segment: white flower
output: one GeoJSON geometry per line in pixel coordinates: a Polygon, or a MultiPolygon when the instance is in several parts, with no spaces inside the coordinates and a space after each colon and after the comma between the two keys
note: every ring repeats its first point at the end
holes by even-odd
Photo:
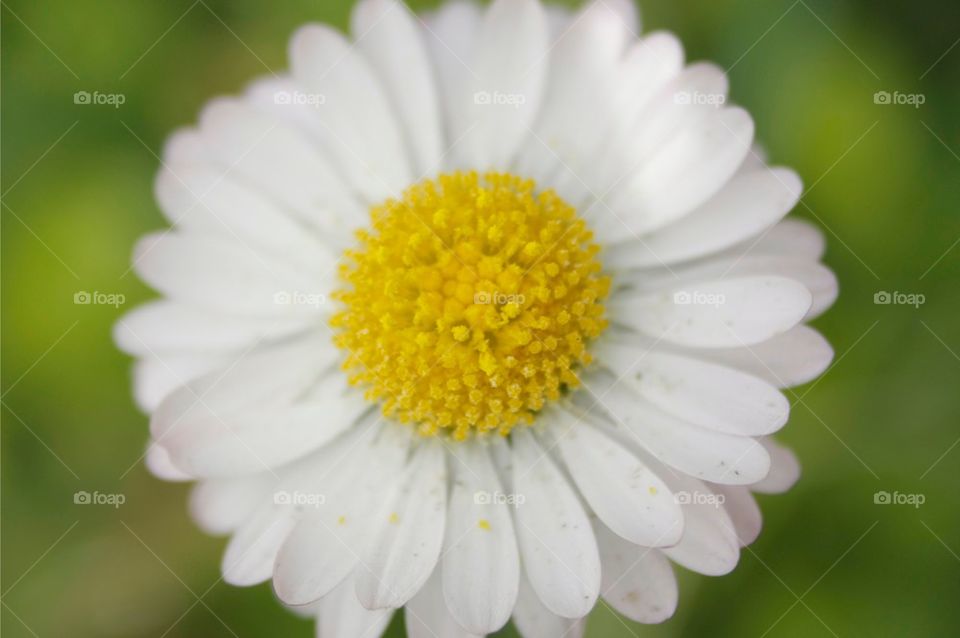
{"type": "Polygon", "coordinates": [[[318,636],[376,636],[402,605],[411,637],[493,633],[512,617],[524,636],[578,636],[599,595],[630,619],[653,624],[671,616],[678,601],[671,561],[703,574],[726,574],[761,528],[753,492],[784,492],[800,473],[793,454],[767,438],[786,423],[789,404],[779,389],[809,381],[826,369],[832,349],[806,324],[836,297],[836,280],[820,262],[823,238],[807,223],[782,220],[801,195],[800,179],[789,169],[768,167],[753,148],[753,122],[744,110],[728,105],[724,71],[710,64],[684,65],[682,45],[668,32],[637,37],[636,17],[628,0],[598,0],[574,15],[530,0],[498,0],[488,7],[451,2],[421,21],[395,0],[362,0],[352,14],[352,40],[323,25],[305,26],[291,40],[291,73],[258,81],[242,97],[217,99],[204,109],[197,127],[176,133],[167,146],[155,191],[172,229],[144,238],[135,251],[136,272],[165,297],[128,314],[116,327],[119,346],[136,357],[136,398],[152,418],[148,465],[163,479],[198,481],[190,508],[204,530],[232,535],[222,566],[227,582],[247,586],[270,579],[283,602],[318,614],[318,636]]]}

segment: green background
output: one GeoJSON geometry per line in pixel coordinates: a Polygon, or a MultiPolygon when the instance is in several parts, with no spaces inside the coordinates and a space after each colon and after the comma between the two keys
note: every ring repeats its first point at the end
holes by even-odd
{"type": "MultiPolygon", "coordinates": [[[[587,636],[948,636],[960,632],[960,431],[960,329],[958,295],[960,276],[960,7],[954,2],[897,2],[813,0],[650,0],[643,5],[644,31],[665,27],[681,35],[691,60],[711,59],[730,70],[733,100],[749,108],[773,160],[797,168],[809,188],[795,214],[815,220],[829,238],[827,262],[839,276],[842,294],[833,309],[816,323],[838,351],[835,366],[818,382],[790,392],[795,408],[781,439],[794,447],[805,466],[801,482],[788,495],[761,497],[766,529],[732,575],[717,579],[681,573],[681,601],[676,617],[661,626],[639,627],[599,608],[592,616],[587,636]],[[873,504],[877,490],[925,495],[922,507],[873,504]],[[923,294],[921,307],[874,304],[878,290],[923,294]],[[879,90],[926,96],[921,108],[873,103],[879,90]]],[[[2,627],[7,636],[310,636],[313,626],[278,607],[267,585],[241,590],[217,581],[223,540],[206,537],[186,517],[186,486],[154,480],[139,461],[148,426],[130,399],[129,359],[114,349],[109,332],[118,315],[152,295],[127,269],[134,239],[164,224],[151,195],[159,148],[172,129],[192,122],[205,100],[237,91],[256,76],[285,68],[286,38],[303,21],[322,20],[345,26],[351,2],[184,0],[10,0],[2,6],[2,264],[3,268],[2,627]],[[76,490],[123,493],[127,502],[119,508],[73,505],[76,490]],[[73,93],[82,90],[125,94],[123,106],[74,105],[73,93]],[[73,304],[77,291],[122,293],[125,307],[73,304]]],[[[404,633],[397,617],[389,635],[404,633]]]]}

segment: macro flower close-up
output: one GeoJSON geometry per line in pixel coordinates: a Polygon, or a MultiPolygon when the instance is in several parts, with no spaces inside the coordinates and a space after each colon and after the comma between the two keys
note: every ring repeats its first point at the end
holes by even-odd
{"type": "Polygon", "coordinates": [[[241,96],[215,99],[203,109],[197,126],[177,131],[165,146],[155,195],[172,227],[141,239],[132,258],[136,273],[164,296],[124,316],[114,333],[121,348],[138,358],[135,381],[138,401],[151,415],[149,464],[160,478],[197,481],[190,508],[204,530],[232,535],[221,564],[226,582],[248,586],[270,579],[281,602],[317,613],[318,636],[378,636],[401,606],[410,636],[487,635],[513,619],[523,636],[583,635],[584,619],[599,599],[634,622],[658,623],[672,616],[679,598],[671,562],[710,576],[728,573],[760,531],[761,515],[752,492],[785,492],[799,475],[797,459],[770,436],[787,423],[790,404],[780,389],[809,381],[830,365],[831,347],[804,323],[832,305],[838,283],[822,264],[822,234],[809,224],[784,219],[802,192],[797,173],[765,162],[748,112],[727,104],[727,75],[710,63],[687,63],[678,38],[664,31],[641,36],[633,6],[622,0],[596,0],[576,12],[545,8],[536,0],[498,0],[487,8],[456,0],[419,19],[396,0],[361,0],[353,10],[349,37],[326,25],[304,25],[290,40],[290,73],[257,81],[241,96]]]}
{"type": "MultiPolygon", "coordinates": [[[[921,367],[899,342],[919,334],[945,370],[958,363],[943,315],[890,326],[884,345],[870,335],[894,306],[919,312],[928,298],[949,300],[953,243],[911,258],[856,252],[876,234],[916,242],[916,232],[879,230],[870,218],[893,214],[897,183],[890,168],[830,191],[822,183],[886,125],[781,88],[822,73],[837,94],[854,71],[881,77],[805,0],[749,25],[752,38],[729,38],[706,17],[691,44],[672,31],[656,1],[588,0],[560,4],[536,0],[352,0],[314,12],[282,8],[286,54],[262,60],[213,1],[197,0],[118,75],[115,86],[161,87],[141,107],[135,90],[79,88],[73,107],[110,113],[138,158],[120,156],[83,183],[99,192],[86,206],[152,198],[155,215],[109,212],[83,225],[32,227],[4,197],[4,215],[69,274],[73,307],[98,311],[96,349],[112,362],[107,376],[78,356],[62,369],[88,393],[73,403],[112,406],[79,412],[123,434],[93,437],[92,453],[50,435],[39,416],[73,395],[4,406],[17,431],[69,474],[76,520],[4,579],[4,628],[51,635],[19,597],[49,553],[73,550],[71,565],[93,565],[95,587],[72,595],[57,619],[114,599],[86,621],[56,622],[90,636],[291,635],[298,622],[319,638],[577,637],[847,635],[866,611],[852,607],[821,615],[820,581],[844,577],[830,592],[857,590],[864,551],[891,552],[879,515],[859,507],[900,509],[937,563],[928,586],[957,573],[946,515],[927,519],[935,475],[949,475],[950,428],[938,440],[918,431],[923,456],[903,438],[916,422],[893,406],[903,381],[921,367]],[[736,70],[791,42],[767,35],[777,30],[824,35],[843,71],[810,56],[736,70]],[[177,71],[158,63],[196,19],[221,32],[197,54],[179,51],[177,71]],[[886,282],[874,270],[909,267],[914,285],[886,282]],[[70,233],[107,233],[106,252],[70,233]],[[168,579],[189,606],[181,611],[161,582],[168,579]],[[237,65],[229,49],[261,64],[237,65]],[[890,461],[873,470],[881,448],[890,461]]],[[[64,333],[15,366],[3,396],[71,341],[81,315],[64,333]]],[[[869,106],[926,118],[927,94],[878,90],[869,106]]],[[[37,16],[3,6],[7,15],[80,82],[86,80],[28,24],[37,16]]],[[[20,304],[14,287],[15,326],[46,326],[56,317],[20,304]]],[[[944,413],[943,381],[913,381],[934,397],[920,412],[944,413]]],[[[17,187],[79,125],[79,119],[7,189],[17,187]]],[[[926,119],[916,120],[928,143],[951,149],[926,119]]],[[[928,198],[946,197],[957,182],[944,174],[928,198]]],[[[26,476],[34,455],[3,461],[26,476]]],[[[85,154],[93,159],[102,132],[89,129],[85,154]]],[[[278,48],[279,21],[268,28],[278,48]]]]}

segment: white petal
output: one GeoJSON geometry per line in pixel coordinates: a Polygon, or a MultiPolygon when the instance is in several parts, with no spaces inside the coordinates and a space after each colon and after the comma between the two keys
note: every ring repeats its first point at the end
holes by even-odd
{"type": "Polygon", "coordinates": [[[372,203],[401,192],[413,179],[399,129],[382,86],[365,60],[342,35],[326,25],[312,24],[300,28],[291,39],[289,54],[293,76],[310,93],[323,96],[315,105],[315,113],[322,126],[324,147],[337,158],[336,162],[352,184],[372,203]]]}
{"type": "Polygon", "coordinates": [[[568,618],[578,618],[586,615],[595,604],[600,585],[600,563],[595,539],[588,519],[577,497],[554,463],[527,429],[512,433],[512,448],[514,453],[513,488],[524,500],[516,509],[517,536],[525,570],[533,588],[546,607],[555,614],[568,618]]]}
{"type": "Polygon", "coordinates": [[[838,281],[832,271],[820,264],[804,258],[747,256],[739,261],[728,270],[731,276],[750,274],[773,274],[800,282],[808,289],[812,297],[811,307],[803,319],[809,322],[819,316],[833,304],[838,296],[838,281]]]}
{"type": "Polygon", "coordinates": [[[356,594],[365,608],[372,609],[402,606],[418,591],[435,568],[441,549],[445,529],[447,475],[445,451],[438,441],[427,441],[420,445],[404,476],[398,479],[398,488],[377,521],[371,523],[375,527],[367,549],[361,556],[361,564],[356,573],[356,594]]]}
{"type": "Polygon", "coordinates": [[[829,366],[833,359],[833,350],[827,341],[815,330],[805,325],[798,325],[790,330],[761,343],[746,347],[717,350],[701,351],[702,355],[723,365],[734,367],[754,376],[764,379],[780,388],[791,387],[804,384],[820,376],[829,366]]]}
{"type": "Polygon", "coordinates": [[[702,120],[689,123],[657,150],[636,175],[625,182],[612,197],[610,206],[634,233],[639,235],[662,227],[703,204],[723,187],[737,171],[752,144],[754,129],[752,119],[743,109],[728,108],[702,120]]]}
{"type": "Polygon", "coordinates": [[[566,7],[550,4],[544,4],[544,10],[548,27],[548,31],[551,42],[555,42],[570,26],[572,11],[566,7]]]}
{"type": "Polygon", "coordinates": [[[574,17],[567,16],[561,31],[552,38],[554,45],[550,52],[550,64],[542,111],[534,123],[534,135],[519,149],[515,172],[534,178],[542,187],[555,186],[560,195],[573,205],[580,203],[589,193],[591,186],[581,182],[591,173],[598,148],[602,145],[614,113],[611,95],[618,80],[618,66],[627,40],[630,36],[632,3],[621,0],[611,4],[605,0],[596,0],[587,5],[574,17]]]}
{"type": "Polygon", "coordinates": [[[621,23],[621,29],[635,39],[640,31],[640,23],[637,9],[631,0],[594,0],[593,2],[582,7],[578,13],[564,6],[548,3],[543,5],[547,16],[550,40],[555,50],[560,43],[576,25],[575,23],[582,18],[584,14],[601,10],[621,23]]]}
{"type": "Polygon", "coordinates": [[[189,353],[220,353],[238,350],[262,341],[288,336],[312,324],[312,319],[299,317],[285,318],[266,318],[240,317],[206,310],[168,300],[157,300],[141,305],[123,316],[114,326],[114,339],[120,349],[132,355],[149,355],[174,352],[189,353]]]}
{"type": "Polygon", "coordinates": [[[683,68],[684,55],[682,45],[674,35],[669,33],[656,33],[643,38],[629,50],[622,66],[622,85],[612,98],[618,106],[618,118],[613,135],[609,141],[610,152],[599,160],[599,166],[607,176],[603,193],[619,190],[629,182],[632,175],[646,164],[655,153],[667,147],[670,141],[683,131],[692,129],[715,115],[718,109],[716,105],[683,104],[678,95],[716,95],[722,101],[729,87],[724,71],[715,65],[702,62],[683,68]]]}
{"type": "MultiPolygon", "coordinates": [[[[330,132],[322,118],[317,117],[315,102],[322,98],[319,94],[310,92],[290,77],[271,75],[254,81],[247,88],[245,97],[249,104],[260,112],[270,116],[275,124],[293,128],[303,140],[311,144],[320,154],[321,167],[309,165],[309,182],[298,186],[295,190],[276,194],[268,183],[265,189],[272,198],[308,222],[326,244],[338,248],[338,252],[354,244],[354,230],[367,224],[370,203],[363,193],[358,192],[348,180],[338,151],[341,146],[331,146],[330,132]]],[[[289,173],[296,176],[300,173],[289,173]]]]}
{"type": "Polygon", "coordinates": [[[489,502],[477,495],[499,493],[501,487],[488,453],[481,443],[468,443],[457,447],[451,454],[455,477],[451,492],[442,565],[442,577],[444,598],[451,614],[461,626],[472,633],[484,634],[496,631],[508,621],[517,597],[519,573],[519,561],[516,538],[507,503],[489,502]]]}
{"type": "MultiPolygon", "coordinates": [[[[295,489],[301,493],[320,495],[312,504],[304,508],[303,518],[299,521],[278,553],[274,570],[273,584],[277,595],[287,604],[306,604],[327,595],[353,571],[368,540],[372,518],[381,508],[386,495],[383,487],[402,471],[407,449],[403,442],[409,443],[408,431],[398,425],[383,425],[371,419],[369,423],[360,424],[346,437],[304,467],[304,475],[299,481],[288,481],[288,490],[295,489]]],[[[351,579],[350,589],[353,596],[354,585],[351,579]]]]}
{"type": "MultiPolygon", "coordinates": [[[[424,32],[423,36],[436,72],[438,92],[441,98],[446,144],[456,146],[463,132],[455,129],[459,124],[459,120],[454,121],[452,114],[460,107],[471,71],[467,61],[472,59],[482,15],[480,5],[470,0],[452,0],[443,4],[434,12],[428,12],[421,22],[424,32]]],[[[451,152],[446,163],[451,164],[451,152]]]]}
{"type": "Polygon", "coordinates": [[[575,619],[570,619],[558,616],[545,607],[536,594],[526,577],[521,575],[519,594],[513,617],[514,624],[523,638],[582,638],[586,625],[586,617],[575,619]]]}
{"type": "Polygon", "coordinates": [[[597,173],[603,180],[600,194],[610,194],[609,201],[623,200],[629,190],[628,186],[658,152],[669,147],[671,140],[686,131],[693,131],[716,116],[718,106],[684,102],[677,96],[690,95],[704,95],[717,96],[717,100],[725,99],[728,83],[724,70],[714,64],[700,63],[682,69],[683,48],[672,34],[656,34],[640,40],[628,54],[624,64],[623,88],[614,95],[614,103],[619,105],[618,117],[605,154],[598,158],[597,173]]]}
{"type": "Polygon", "coordinates": [[[798,260],[794,262],[796,268],[789,275],[803,283],[810,291],[813,297],[812,305],[804,321],[811,321],[831,307],[838,297],[839,289],[838,280],[831,270],[819,264],[813,264],[807,261],[803,262],[798,260]]]}
{"type": "MultiPolygon", "coordinates": [[[[613,416],[620,430],[633,435],[642,447],[660,461],[692,476],[723,484],[750,484],[762,479],[769,472],[770,460],[763,446],[751,438],[725,434],[695,426],[670,416],[645,401],[632,386],[629,379],[623,379],[603,397],[601,406],[613,416]]],[[[658,473],[669,485],[669,477],[658,473]]]]}
{"type": "MultiPolygon", "coordinates": [[[[654,32],[631,44],[625,55],[613,70],[615,75],[606,107],[612,115],[609,121],[598,123],[603,132],[598,136],[592,165],[584,168],[580,175],[564,174],[573,187],[581,180],[592,187],[591,199],[606,196],[618,184],[626,179],[638,169],[643,159],[631,143],[638,123],[644,121],[644,114],[652,99],[683,70],[684,54],[682,45],[675,35],[665,32],[654,32]]],[[[593,229],[601,238],[616,241],[622,240],[623,223],[616,219],[606,203],[599,202],[590,207],[583,201],[582,215],[591,221],[593,229]],[[606,224],[615,229],[608,237],[602,234],[606,224]]],[[[555,186],[560,193],[567,193],[569,186],[565,183],[555,186]]]]}
{"type": "Polygon", "coordinates": [[[313,333],[299,338],[235,355],[223,368],[192,381],[166,398],[151,417],[151,431],[158,440],[164,443],[169,432],[182,420],[194,414],[210,415],[258,405],[263,407],[289,404],[309,389],[321,373],[332,367],[339,354],[327,335],[313,333]]]}
{"type": "Polygon", "coordinates": [[[676,546],[661,550],[668,558],[689,569],[705,575],[716,576],[728,573],[734,569],[739,559],[740,543],[733,523],[716,494],[703,483],[686,477],[672,476],[669,483],[678,497],[686,496],[689,502],[683,504],[685,527],[683,537],[676,546]]]}
{"type": "Polygon", "coordinates": [[[501,437],[493,437],[490,441],[489,451],[499,477],[502,483],[501,485],[504,491],[509,494],[514,494],[512,482],[513,476],[513,455],[511,447],[505,438],[501,437]]]}
{"type": "MultiPolygon", "coordinates": [[[[360,549],[352,541],[357,530],[355,525],[350,524],[348,529],[338,527],[336,521],[330,522],[329,517],[311,516],[303,517],[292,529],[282,546],[278,550],[273,572],[273,583],[277,596],[286,603],[292,605],[301,605],[323,598],[348,577],[358,562],[360,549]]],[[[349,495],[338,497],[337,502],[346,501],[349,495]]],[[[348,518],[344,515],[344,521],[353,521],[352,517],[348,518]]]]}
{"type": "Polygon", "coordinates": [[[775,276],[793,280],[802,283],[812,295],[811,307],[803,320],[810,321],[824,311],[835,301],[838,291],[837,279],[828,268],[810,259],[790,256],[757,255],[748,253],[734,257],[724,254],[690,264],[651,270],[623,273],[622,280],[638,292],[683,288],[695,290],[699,282],[741,278],[751,276],[775,276]]]}
{"type": "Polygon", "coordinates": [[[288,605],[275,596],[275,600],[287,610],[299,618],[308,619],[314,622],[317,618],[318,611],[321,603],[319,600],[307,605],[302,605],[296,606],[292,605],[288,605]]]}
{"type": "Polygon", "coordinates": [[[783,168],[764,169],[742,171],[732,179],[715,195],[690,214],[638,241],[627,241],[611,246],[604,258],[608,267],[617,268],[659,266],[699,257],[720,251],[771,227],[794,207],[802,191],[802,183],[794,171],[783,168]]]}
{"type": "Polygon", "coordinates": [[[640,18],[635,3],[630,0],[595,0],[594,4],[603,8],[603,10],[612,13],[621,23],[629,38],[636,40],[641,29],[640,18]]]}
{"type": "Polygon", "coordinates": [[[680,538],[683,528],[682,512],[666,485],[635,456],[622,446],[586,423],[578,422],[572,415],[560,423],[552,424],[558,431],[556,435],[564,461],[574,481],[590,507],[604,523],[618,534],[634,543],[650,546],[665,546],[675,544],[680,538]]]}
{"type": "Polygon", "coordinates": [[[248,408],[241,412],[226,413],[200,409],[179,423],[176,432],[164,439],[163,443],[177,464],[198,476],[233,476],[238,474],[268,470],[303,456],[320,447],[353,425],[370,406],[359,393],[335,371],[332,376],[318,381],[317,393],[308,401],[284,407],[248,408]]]}
{"type": "Polygon", "coordinates": [[[621,123],[625,128],[634,129],[642,120],[639,116],[652,99],[660,93],[669,82],[689,82],[698,71],[698,67],[678,78],[683,70],[685,56],[682,44],[674,34],[662,31],[649,33],[630,46],[618,68],[619,81],[616,86],[613,98],[617,111],[625,120],[621,123]]]}
{"type": "Polygon", "coordinates": [[[750,491],[753,487],[710,485],[711,489],[719,495],[723,495],[724,499],[723,506],[731,520],[741,545],[746,546],[752,544],[758,537],[762,528],[762,513],[750,491]]]}
{"type": "Polygon", "coordinates": [[[643,113],[634,122],[636,137],[631,141],[638,144],[637,152],[648,155],[652,152],[659,152],[665,143],[694,124],[702,123],[723,110],[722,106],[729,91],[729,81],[725,71],[718,65],[708,62],[696,62],[686,67],[666,84],[649,100],[643,113]],[[696,96],[709,97],[714,100],[696,100],[696,96]]]}
{"type": "Polygon", "coordinates": [[[361,605],[354,592],[354,584],[351,579],[347,579],[320,601],[317,615],[316,638],[379,638],[386,629],[393,614],[394,609],[369,610],[361,605]]]}
{"type": "Polygon", "coordinates": [[[401,123],[401,128],[412,157],[412,166],[416,176],[437,171],[442,152],[441,122],[437,92],[421,30],[415,18],[404,4],[395,0],[365,0],[356,5],[352,14],[351,25],[356,44],[365,56],[382,84],[401,123]]]}
{"type": "Polygon", "coordinates": [[[303,221],[319,229],[329,227],[329,216],[356,209],[344,205],[351,199],[339,183],[335,166],[322,151],[322,147],[312,142],[304,127],[296,122],[265,111],[252,100],[221,98],[210,102],[200,115],[200,134],[205,153],[200,156],[184,156],[185,152],[195,153],[195,145],[172,147],[175,152],[167,161],[178,173],[184,171],[183,166],[200,162],[206,165],[203,158],[210,157],[215,161],[217,174],[247,184],[256,186],[274,202],[284,207],[303,221]]]}
{"type": "Polygon", "coordinates": [[[329,272],[326,277],[320,277],[253,251],[237,242],[215,238],[168,232],[147,235],[138,242],[134,254],[134,268],[140,277],[152,287],[174,299],[212,311],[222,311],[256,317],[284,317],[309,315],[316,316],[326,311],[328,297],[336,272],[329,272]],[[292,303],[297,299],[313,299],[316,303],[292,303]]]}
{"type": "Polygon", "coordinates": [[[178,388],[187,383],[223,366],[226,360],[223,356],[195,355],[181,355],[165,354],[161,356],[147,355],[135,362],[133,370],[134,396],[139,408],[146,413],[152,413],[166,397],[178,388]]]}
{"type": "Polygon", "coordinates": [[[536,0],[495,0],[486,12],[480,24],[463,92],[457,94],[450,113],[453,140],[462,139],[455,150],[458,156],[478,170],[494,169],[506,166],[528,134],[541,102],[549,60],[547,24],[542,5],[536,0]]]}
{"type": "Polygon", "coordinates": [[[161,155],[164,164],[205,165],[217,162],[217,156],[204,140],[197,128],[184,127],[174,131],[164,143],[161,155]]]}
{"type": "Polygon", "coordinates": [[[603,576],[602,583],[602,598],[618,612],[633,621],[648,624],[663,622],[674,614],[678,601],[678,587],[670,563],[658,550],[633,544],[618,536],[601,524],[597,524],[595,528],[601,555],[603,576]]]}
{"type": "MultiPolygon", "coordinates": [[[[269,579],[272,572],[274,589],[284,602],[300,604],[314,602],[319,596],[303,600],[287,599],[281,594],[288,582],[283,566],[290,563],[280,559],[281,548],[296,544],[296,530],[302,526],[306,515],[316,516],[322,507],[363,507],[362,499],[353,497],[365,493],[357,486],[360,482],[356,475],[359,465],[358,460],[369,461],[370,442],[380,431],[371,420],[358,426],[332,444],[287,468],[281,481],[274,483],[273,493],[243,525],[231,539],[223,558],[222,569],[226,582],[241,585],[255,584],[269,579]],[[342,484],[352,489],[345,495],[342,484]]],[[[309,572],[310,566],[316,563],[320,554],[308,546],[296,557],[303,570],[321,577],[333,578],[333,583],[322,593],[327,593],[348,574],[353,562],[341,573],[331,576],[330,571],[309,572]]],[[[355,560],[355,554],[343,551],[343,544],[328,544],[326,549],[336,551],[336,556],[355,560]]],[[[377,472],[368,472],[372,477],[377,472]]]]}
{"type": "Polygon", "coordinates": [[[771,438],[765,437],[760,439],[760,443],[766,448],[771,457],[771,469],[768,475],[762,480],[750,486],[751,490],[761,493],[768,493],[775,494],[785,492],[791,488],[799,478],[801,471],[799,462],[793,451],[779,444],[771,438]]]}
{"type": "Polygon", "coordinates": [[[164,448],[155,442],[151,441],[148,445],[144,459],[147,469],[155,476],[163,480],[172,481],[191,481],[193,477],[181,470],[173,464],[164,448]]]}
{"type": "Polygon", "coordinates": [[[450,613],[444,600],[441,578],[441,570],[438,566],[419,592],[405,605],[405,625],[409,638],[476,638],[478,634],[469,633],[459,625],[450,613]]]}
{"type": "Polygon", "coordinates": [[[249,248],[321,273],[330,268],[336,256],[314,231],[281,207],[245,184],[225,176],[223,172],[211,166],[166,165],[159,173],[155,185],[156,197],[161,209],[172,224],[190,231],[214,235],[235,241],[249,248]]]}
{"type": "Polygon", "coordinates": [[[741,168],[742,171],[750,171],[768,168],[770,161],[769,154],[761,144],[755,142],[744,162],[741,168]]]}
{"type": "Polygon", "coordinates": [[[819,261],[823,257],[826,247],[824,235],[818,227],[805,220],[793,218],[789,218],[782,221],[769,230],[765,231],[755,238],[748,239],[729,250],[734,255],[739,255],[745,252],[755,255],[789,256],[806,259],[810,261],[819,261]]]}
{"type": "Polygon", "coordinates": [[[653,337],[688,346],[703,348],[737,347],[755,344],[787,331],[802,320],[811,306],[812,296],[805,286],[793,280],[771,276],[753,276],[734,279],[704,282],[657,295],[619,296],[611,302],[617,320],[653,337]]]}
{"type": "Polygon", "coordinates": [[[257,584],[270,578],[278,551],[294,527],[298,515],[291,507],[276,504],[268,501],[249,519],[242,525],[227,545],[221,564],[224,581],[235,586],[248,586],[257,584]]]}
{"type": "Polygon", "coordinates": [[[229,533],[236,529],[254,513],[257,504],[270,497],[272,483],[270,475],[252,475],[243,477],[224,479],[211,479],[197,483],[191,492],[189,506],[192,517],[203,530],[210,534],[217,535],[229,533]]]}
{"type": "Polygon", "coordinates": [[[689,423],[735,435],[756,436],[772,433],[786,424],[790,408],[788,399],[773,386],[761,379],[731,368],[690,357],[645,350],[642,345],[609,340],[596,351],[596,357],[619,376],[624,375],[635,381],[640,394],[666,412],[689,423]]]}

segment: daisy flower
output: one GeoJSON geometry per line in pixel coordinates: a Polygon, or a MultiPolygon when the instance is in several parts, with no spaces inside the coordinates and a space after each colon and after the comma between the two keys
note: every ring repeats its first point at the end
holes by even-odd
{"type": "Polygon", "coordinates": [[[820,233],[802,221],[782,220],[801,196],[801,182],[792,170],[768,166],[755,146],[752,119],[729,101],[726,73],[710,63],[687,64],[678,38],[662,31],[639,37],[637,18],[628,0],[597,0],[574,13],[535,0],[498,0],[487,6],[454,0],[419,18],[395,0],[361,0],[352,12],[350,37],[324,25],[306,25],[291,38],[289,73],[255,81],[242,96],[215,99],[202,110],[197,126],[174,133],[165,148],[155,194],[171,228],[144,238],[134,250],[135,271],[163,297],[131,312],[115,328],[119,347],[135,356],[135,397],[151,418],[147,465],[162,479],[197,481],[189,507],[203,529],[231,537],[221,566],[227,583],[249,586],[269,580],[283,603],[316,617],[318,636],[378,636],[401,606],[409,635],[448,637],[492,634],[512,619],[524,637],[582,636],[586,616],[600,600],[631,620],[655,624],[673,615],[678,595],[672,563],[706,575],[727,574],[760,531],[761,515],[752,494],[786,491],[799,476],[796,457],[769,437],[786,423],[790,406],[781,389],[807,382],[825,370],[833,353],[823,338],[805,324],[834,302],[837,281],[820,263],[824,246],[820,233]]]}

